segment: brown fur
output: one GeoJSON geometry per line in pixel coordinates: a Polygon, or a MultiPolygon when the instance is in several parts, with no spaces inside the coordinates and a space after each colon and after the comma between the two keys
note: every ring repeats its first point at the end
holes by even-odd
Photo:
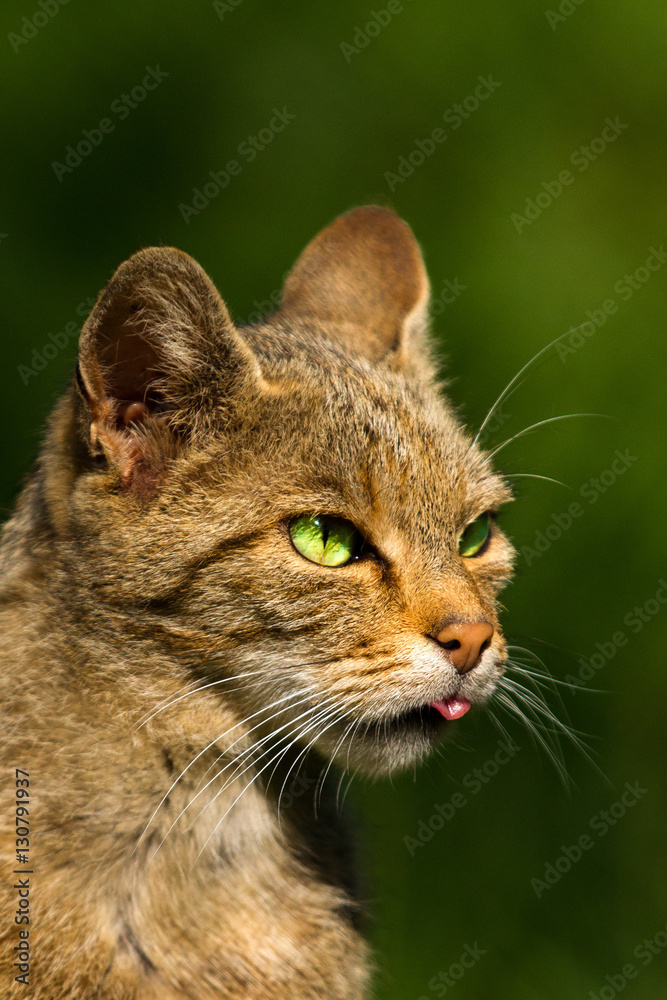
{"type": "MultiPolygon", "coordinates": [[[[281,309],[258,325],[238,329],[199,265],[175,249],[149,248],[124,263],[101,295],[81,335],[78,378],[55,409],[37,465],[4,532],[2,554],[3,776],[14,766],[30,770],[33,879],[31,996],[37,1000],[358,999],[369,995],[369,955],[359,928],[362,908],[346,827],[334,803],[337,780],[325,779],[320,814],[314,815],[312,779],[327,761],[379,774],[412,764],[429,752],[437,736],[403,715],[456,692],[479,704],[489,697],[503,669],[505,650],[497,619],[496,594],[511,573],[512,549],[496,526],[484,556],[463,560],[457,553],[457,538],[472,518],[509,500],[509,490],[465,433],[435,384],[425,336],[428,285],[419,249],[407,225],[386,209],[368,207],[339,218],[307,248],[288,279],[281,309]],[[378,553],[335,570],[308,562],[292,546],[286,524],[302,512],[337,515],[355,523],[378,553]],[[447,622],[481,619],[495,625],[493,644],[475,669],[460,677],[433,638],[447,622]],[[336,706],[291,749],[279,737],[294,734],[328,706],[336,706]],[[224,770],[179,819],[180,812],[223,766],[224,770]],[[269,756],[243,754],[261,737],[269,756]],[[283,780],[294,803],[278,810],[283,780]],[[290,784],[301,766],[303,796],[290,784]],[[314,752],[297,756],[316,735],[314,752]]],[[[10,984],[16,929],[3,921],[0,960],[1,983],[10,984]]],[[[14,833],[2,828],[2,842],[12,850],[14,833]]]]}

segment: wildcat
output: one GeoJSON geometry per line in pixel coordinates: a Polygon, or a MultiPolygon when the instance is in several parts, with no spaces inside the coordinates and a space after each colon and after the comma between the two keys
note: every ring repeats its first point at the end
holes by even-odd
{"type": "MultiPolygon", "coordinates": [[[[390,210],[369,205],[339,217],[307,247],[288,276],[278,311],[255,325],[236,328],[211,281],[194,261],[174,248],[143,249],[122,265],[101,294],[81,333],[77,374],[53,413],[38,461],[3,532],[2,551],[3,773],[28,772],[32,879],[30,996],[38,1000],[359,999],[370,995],[370,956],[362,934],[363,904],[347,821],[336,807],[336,781],[321,775],[328,766],[384,775],[422,760],[470,706],[488,701],[503,672],[506,655],[495,599],[511,572],[513,551],[493,517],[511,493],[440,393],[427,339],[428,281],[418,246],[409,227],[390,210]]],[[[18,927],[3,921],[0,972],[13,996],[18,927]]],[[[14,818],[4,808],[2,836],[14,867],[14,818]]]]}

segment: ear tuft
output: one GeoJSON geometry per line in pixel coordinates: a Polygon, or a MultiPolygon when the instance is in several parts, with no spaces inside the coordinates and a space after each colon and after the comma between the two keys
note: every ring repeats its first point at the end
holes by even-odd
{"type": "Polygon", "coordinates": [[[420,249],[409,226],[391,210],[378,206],[364,206],[341,216],[319,234],[304,250],[286,280],[279,315],[315,321],[324,326],[327,337],[340,343],[348,350],[375,360],[392,355],[395,362],[409,361],[411,355],[420,349],[419,341],[426,326],[429,285],[420,249]]]}

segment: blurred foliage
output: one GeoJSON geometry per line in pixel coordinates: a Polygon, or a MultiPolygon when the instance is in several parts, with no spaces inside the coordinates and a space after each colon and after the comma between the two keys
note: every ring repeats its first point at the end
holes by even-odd
{"type": "Polygon", "coordinates": [[[344,209],[370,201],[391,204],[410,222],[423,247],[437,300],[448,278],[466,289],[437,308],[435,329],[445,348],[452,396],[473,428],[520,367],[554,338],[588,320],[609,299],[618,307],[569,354],[546,352],[508,401],[487,445],[493,446],[530,424],[562,413],[603,413],[612,420],[585,418],[553,423],[504,447],[497,457],[503,471],[551,476],[567,485],[517,477],[517,500],[502,517],[521,552],[543,532],[545,552],[520,556],[516,580],[504,595],[506,633],[541,656],[556,677],[576,676],[600,644],[607,651],[586,690],[550,701],[588,740],[595,766],[564,741],[570,788],[564,789],[546,755],[517,724],[507,723],[521,751],[474,795],[465,776],[494,758],[498,735],[486,715],[460,723],[456,743],[420,772],[388,783],[354,782],[352,793],[365,815],[379,972],[378,997],[395,1000],[444,995],[435,979],[475,943],[486,952],[455,986],[459,1000],[550,1000],[599,994],[629,961],[640,969],[627,994],[639,1000],[664,997],[667,955],[642,963],[634,948],[665,929],[665,678],[662,663],[667,608],[650,603],[638,630],[625,616],[654,597],[666,572],[664,515],[666,338],[663,328],[667,267],[638,273],[631,295],[619,290],[667,236],[665,97],[667,7],[655,0],[639,5],[563,1],[559,6],[417,0],[369,5],[343,0],[333,5],[157,0],[107,5],[8,0],[3,4],[1,261],[4,447],[2,501],[7,507],[32,460],[46,415],[72,370],[76,340],[70,333],[119,262],[143,244],[175,244],[206,266],[237,317],[246,318],[280,286],[283,274],[311,235],[344,209]],[[638,781],[647,793],[539,898],[530,883],[588,831],[592,817],[620,800],[625,783],[638,781]],[[234,157],[242,170],[187,224],[178,208],[234,157]],[[459,789],[468,803],[411,856],[405,842],[459,789]],[[277,107],[296,117],[249,163],[237,147],[268,125],[277,107]],[[106,117],[114,126],[71,171],[57,177],[54,166],[106,117]],[[132,98],[148,66],[169,74],[143,99],[132,98]],[[609,483],[616,449],[637,459],[601,493],[591,478],[609,483]],[[566,530],[546,529],[575,501],[584,509],[566,530]],[[417,139],[428,152],[407,178],[388,182],[402,162],[419,161],[417,139]],[[480,75],[500,84],[470,112],[480,75]],[[607,118],[627,126],[600,150],[607,118]],[[440,127],[448,136],[431,150],[427,138],[440,127]],[[556,197],[557,178],[566,169],[573,178],[556,197]],[[594,504],[579,492],[586,483],[597,493],[594,504]],[[608,646],[620,630],[628,643],[608,646]],[[48,359],[37,372],[34,351],[48,359]]]}

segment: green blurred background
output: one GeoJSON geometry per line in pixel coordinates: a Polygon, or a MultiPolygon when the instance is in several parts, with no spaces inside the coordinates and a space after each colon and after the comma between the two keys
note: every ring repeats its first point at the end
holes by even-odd
{"type": "Polygon", "coordinates": [[[71,373],[81,315],[120,261],[144,244],[175,244],[204,264],[239,320],[261,310],[306,241],[342,210],[371,201],[392,205],[409,221],[422,245],[437,300],[435,330],[449,358],[452,396],[473,428],[520,367],[551,340],[594,317],[588,333],[548,352],[506,404],[486,441],[490,447],[547,416],[584,411],[612,416],[559,422],[509,444],[497,457],[504,472],[551,476],[567,485],[517,477],[517,499],[503,519],[521,552],[515,583],[504,594],[506,631],[513,640],[536,651],[557,677],[590,677],[584,691],[549,700],[587,739],[595,765],[564,742],[569,788],[519,723],[509,728],[521,751],[499,768],[492,765],[499,735],[487,717],[467,718],[457,729],[457,743],[413,777],[351,786],[366,823],[378,965],[377,996],[389,1000],[455,995],[460,1000],[539,1000],[616,995],[649,1000],[667,995],[665,859],[665,607],[655,597],[667,572],[664,529],[666,340],[664,331],[667,133],[664,128],[667,13],[664,3],[569,2],[548,9],[533,3],[402,1],[270,4],[265,0],[91,4],[4,0],[3,9],[0,248],[2,295],[3,505],[9,506],[36,450],[45,416],[71,373]],[[184,220],[183,205],[233,158],[242,169],[199,213],[184,220]],[[277,108],[295,117],[252,159],[238,147],[268,126],[277,108]],[[106,117],[113,126],[67,174],[54,166],[106,117]],[[426,842],[428,821],[458,790],[467,802],[426,842]],[[638,802],[612,810],[613,827],[598,815],[620,801],[626,781],[641,786],[638,802]],[[563,851],[586,833],[593,844],[567,872],[563,851]],[[484,952],[459,981],[457,962],[467,944],[484,952]],[[163,80],[140,99],[146,67],[159,68],[163,80]],[[544,890],[532,882],[558,863],[563,873],[544,890]],[[481,77],[494,81],[485,100],[472,99],[481,77]],[[599,141],[607,119],[618,122],[612,142],[599,141]],[[582,512],[568,528],[563,512],[577,501],[582,512]],[[447,138],[433,149],[425,140],[439,127],[447,138]],[[627,456],[623,472],[612,469],[616,450],[627,456]],[[476,792],[473,772],[494,773],[476,792]],[[440,296],[448,279],[461,294],[440,296]],[[563,170],[572,178],[556,195],[563,170]]]}

